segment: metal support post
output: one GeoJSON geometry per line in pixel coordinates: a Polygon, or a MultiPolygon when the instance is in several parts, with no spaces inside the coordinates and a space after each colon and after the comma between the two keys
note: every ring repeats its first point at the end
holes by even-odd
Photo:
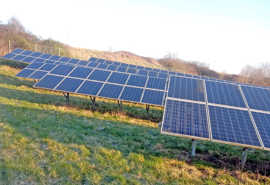
{"type": "Polygon", "coordinates": [[[122,110],[122,101],[118,100],[118,105],[120,110],[122,110]]]}
{"type": "Polygon", "coordinates": [[[246,148],[244,148],[242,154],[241,165],[241,169],[243,169],[245,165],[247,159],[247,155],[248,149],[246,148]]]}
{"type": "Polygon", "coordinates": [[[150,105],[146,105],[146,109],[147,113],[149,113],[150,105]]]}
{"type": "Polygon", "coordinates": [[[96,98],[97,97],[94,97],[90,96],[91,101],[94,106],[95,106],[96,98]]]}
{"type": "Polygon", "coordinates": [[[66,104],[69,105],[69,93],[64,93],[64,95],[66,99],[66,104]]]}
{"type": "Polygon", "coordinates": [[[192,149],[191,156],[194,157],[195,157],[196,153],[196,149],[197,141],[193,139],[192,140],[192,149]]]}

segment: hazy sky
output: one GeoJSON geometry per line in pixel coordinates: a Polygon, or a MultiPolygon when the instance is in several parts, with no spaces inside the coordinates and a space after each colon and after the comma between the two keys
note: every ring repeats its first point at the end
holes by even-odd
{"type": "Polygon", "coordinates": [[[78,47],[101,50],[125,50],[133,52],[140,55],[159,58],[169,53],[176,53],[178,57],[187,60],[198,61],[206,63],[213,69],[230,73],[238,73],[246,65],[257,65],[264,62],[270,62],[270,0],[184,0],[150,0],[152,1],[142,0],[127,1],[121,0],[100,0],[96,1],[86,0],[66,1],[48,0],[44,1],[32,0],[8,0],[1,2],[0,13],[0,20],[5,23],[10,17],[14,16],[19,19],[26,28],[33,33],[44,38],[50,38],[78,47]]]}

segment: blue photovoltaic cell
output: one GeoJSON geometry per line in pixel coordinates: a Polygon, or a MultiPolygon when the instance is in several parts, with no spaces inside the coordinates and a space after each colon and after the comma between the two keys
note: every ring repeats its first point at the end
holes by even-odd
{"type": "Polygon", "coordinates": [[[137,72],[138,71],[134,68],[128,68],[127,72],[130,73],[136,74],[137,72]]]}
{"type": "Polygon", "coordinates": [[[120,66],[117,70],[117,71],[122,72],[126,72],[127,68],[128,67],[124,67],[120,66]]]}
{"type": "Polygon", "coordinates": [[[123,88],[123,86],[119,85],[109,84],[105,84],[101,91],[99,95],[100,96],[104,97],[117,99],[119,96],[123,88]]]}
{"type": "Polygon", "coordinates": [[[255,109],[261,110],[270,111],[270,91],[266,89],[253,87],[243,86],[241,86],[243,92],[246,98],[248,104],[250,108],[255,109]]]}
{"type": "Polygon", "coordinates": [[[82,67],[78,67],[74,70],[73,70],[71,74],[69,74],[70,77],[85,78],[87,78],[90,73],[92,70],[93,69],[82,67]]]}
{"type": "Polygon", "coordinates": [[[40,63],[46,61],[44,59],[38,58],[34,58],[36,59],[31,62],[35,62],[40,63]]]}
{"type": "Polygon", "coordinates": [[[203,81],[201,80],[196,79],[186,78],[171,76],[170,79],[170,83],[168,93],[168,97],[178,98],[182,99],[186,99],[198,101],[205,101],[204,94],[204,88],[203,81]]]}
{"type": "Polygon", "coordinates": [[[110,65],[108,68],[108,70],[110,70],[115,71],[118,66],[114,65],[110,65]]]}
{"type": "Polygon", "coordinates": [[[24,62],[31,63],[35,58],[30,56],[29,57],[25,57],[23,60],[24,62]]]}
{"type": "Polygon", "coordinates": [[[270,115],[268,114],[260,113],[256,112],[252,112],[253,117],[257,127],[262,140],[265,147],[270,148],[270,115]]]}
{"type": "Polygon", "coordinates": [[[153,77],[157,77],[158,73],[154,71],[150,71],[149,70],[148,75],[153,77]]]}
{"type": "Polygon", "coordinates": [[[74,67],[69,65],[58,65],[57,67],[53,69],[54,70],[49,73],[53,74],[64,75],[66,76],[74,67]]]}
{"type": "Polygon", "coordinates": [[[97,58],[93,57],[89,59],[89,61],[94,62],[98,60],[97,58]]]}
{"type": "Polygon", "coordinates": [[[127,69],[128,66],[129,65],[125,63],[121,63],[120,66],[122,67],[126,67],[127,69]]]}
{"type": "Polygon", "coordinates": [[[78,64],[81,65],[85,66],[88,65],[89,62],[84,60],[80,60],[78,64]]]}
{"type": "Polygon", "coordinates": [[[89,81],[85,81],[84,83],[77,92],[78,93],[89,95],[97,95],[98,91],[99,91],[103,84],[104,83],[89,81]]]}
{"type": "Polygon", "coordinates": [[[40,68],[40,70],[49,71],[50,71],[57,65],[51,64],[46,64],[40,68]]]}
{"type": "Polygon", "coordinates": [[[56,89],[57,90],[59,90],[67,92],[75,92],[75,91],[80,85],[83,81],[83,80],[71,78],[68,78],[64,79],[56,89]]]}
{"type": "Polygon", "coordinates": [[[47,59],[52,56],[49,54],[43,54],[39,57],[43,59],[47,59]]]}
{"type": "Polygon", "coordinates": [[[59,61],[63,62],[67,62],[72,59],[67,57],[63,57],[59,59],[59,61]]]}
{"type": "Polygon", "coordinates": [[[77,64],[79,61],[79,59],[72,59],[68,61],[68,63],[75,64],[77,64]]]}
{"type": "Polygon", "coordinates": [[[26,50],[21,53],[21,54],[25,55],[29,55],[33,53],[32,51],[26,50]]]}
{"type": "Polygon", "coordinates": [[[9,59],[15,56],[15,54],[11,53],[7,54],[2,58],[4,58],[9,59]]]}
{"type": "Polygon", "coordinates": [[[54,60],[55,61],[59,59],[61,57],[59,56],[52,55],[49,59],[50,60],[54,60]]]}
{"type": "Polygon", "coordinates": [[[144,69],[144,67],[142,66],[137,66],[137,69],[144,69]]]}
{"type": "Polygon", "coordinates": [[[104,63],[101,63],[96,67],[101,69],[105,69],[109,66],[108,65],[104,63]]]}
{"type": "Polygon", "coordinates": [[[246,111],[234,109],[225,108],[221,107],[209,106],[209,110],[211,126],[212,134],[213,139],[223,141],[235,143],[251,145],[256,146],[260,146],[259,140],[258,139],[254,128],[249,115],[248,111],[246,111]]]}
{"type": "Polygon", "coordinates": [[[102,81],[106,81],[106,80],[108,77],[110,73],[109,71],[105,71],[96,69],[96,70],[93,71],[89,77],[89,79],[93,80],[102,81]]]}
{"type": "Polygon", "coordinates": [[[120,98],[120,99],[128,101],[139,102],[140,102],[140,101],[142,94],[143,90],[142,88],[126,87],[125,87],[120,98]]]}
{"type": "Polygon", "coordinates": [[[96,62],[91,62],[87,65],[90,67],[95,67],[100,63],[96,62]]]}
{"type": "Polygon", "coordinates": [[[36,71],[32,74],[30,74],[32,75],[27,78],[37,79],[40,79],[48,73],[49,72],[40,71],[36,71]]]}
{"type": "Polygon", "coordinates": [[[209,81],[206,81],[206,86],[208,101],[210,103],[220,104],[233,106],[240,107],[246,107],[238,86],[231,84],[225,83],[221,83],[209,81]]]}
{"type": "Polygon", "coordinates": [[[11,59],[13,60],[20,61],[24,59],[26,57],[22,55],[18,55],[13,58],[11,59]]]}
{"type": "Polygon", "coordinates": [[[23,69],[23,70],[19,72],[16,76],[19,77],[27,78],[29,76],[34,72],[34,70],[28,69],[23,69]]]}
{"type": "Polygon", "coordinates": [[[127,84],[130,85],[135,86],[144,87],[147,79],[147,77],[145,76],[131,75],[129,79],[127,84]]]}
{"type": "Polygon", "coordinates": [[[65,77],[61,77],[52,75],[47,75],[38,82],[34,85],[36,87],[48,89],[54,89],[54,87],[65,77]]]}
{"type": "Polygon", "coordinates": [[[159,73],[158,76],[160,78],[168,78],[168,74],[164,73],[159,73]]]}
{"type": "Polygon", "coordinates": [[[206,113],[206,109],[204,104],[200,104],[194,103],[184,102],[173,100],[167,99],[165,110],[165,113],[162,126],[162,131],[165,132],[182,135],[199,137],[204,138],[209,138],[208,125],[206,113]]]}
{"type": "Polygon", "coordinates": [[[166,79],[157,78],[151,77],[149,77],[147,84],[147,86],[145,87],[155,89],[165,90],[166,83],[166,79]]]}
{"type": "Polygon", "coordinates": [[[145,89],[144,94],[142,100],[143,103],[152,104],[158,105],[162,105],[163,103],[164,92],[163,91],[159,91],[153,90],[145,89]]]}
{"type": "Polygon", "coordinates": [[[125,84],[128,77],[128,74],[123,73],[113,72],[109,79],[108,78],[108,82],[121,84],[125,84]]]}
{"type": "Polygon", "coordinates": [[[138,74],[144,75],[147,75],[148,74],[146,70],[140,70],[139,69],[138,74]]]}
{"type": "Polygon", "coordinates": [[[37,69],[41,67],[41,66],[45,64],[43,63],[38,63],[34,62],[36,63],[32,63],[27,66],[27,68],[33,69],[37,69]]]}
{"type": "Polygon", "coordinates": [[[43,54],[39,52],[35,52],[31,54],[31,56],[36,57],[38,57],[42,55],[43,54]]]}
{"type": "Polygon", "coordinates": [[[19,48],[17,48],[13,50],[12,53],[16,53],[17,54],[22,52],[25,51],[19,48]]]}

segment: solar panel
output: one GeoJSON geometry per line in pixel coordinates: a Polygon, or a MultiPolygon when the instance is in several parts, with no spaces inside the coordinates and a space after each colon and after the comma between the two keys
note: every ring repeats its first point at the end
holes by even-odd
{"type": "Polygon", "coordinates": [[[25,55],[29,55],[33,53],[33,52],[28,50],[24,50],[21,54],[25,55]]]}
{"type": "Polygon", "coordinates": [[[112,74],[108,80],[108,82],[120,84],[125,84],[127,79],[128,79],[128,77],[129,75],[124,73],[112,72],[112,74]]]}
{"type": "Polygon", "coordinates": [[[42,55],[42,53],[38,52],[33,52],[31,55],[31,56],[36,57],[38,57],[42,55]]]}
{"type": "Polygon", "coordinates": [[[204,88],[203,81],[201,80],[188,78],[171,76],[170,78],[170,82],[168,92],[168,97],[170,97],[182,99],[186,99],[191,100],[200,101],[204,102],[205,101],[204,94],[204,88]]]}
{"type": "Polygon", "coordinates": [[[153,90],[145,89],[142,100],[142,103],[157,105],[163,105],[163,101],[164,93],[163,91],[159,91],[153,90]]]}
{"type": "Polygon", "coordinates": [[[117,99],[119,96],[123,88],[124,87],[120,85],[110,84],[104,84],[104,86],[101,91],[99,95],[100,96],[104,97],[117,99]]]}
{"type": "Polygon", "coordinates": [[[211,106],[209,106],[210,121],[211,121],[212,136],[213,140],[218,140],[223,142],[227,142],[256,146],[260,146],[260,144],[254,128],[248,112],[248,111],[233,109],[221,107],[211,106]]]}
{"type": "Polygon", "coordinates": [[[77,93],[88,95],[97,95],[98,91],[99,91],[103,84],[104,83],[90,81],[86,80],[88,81],[83,82],[83,84],[77,91],[77,93]]]}
{"type": "Polygon", "coordinates": [[[144,87],[147,79],[148,78],[144,76],[134,75],[130,75],[130,77],[127,84],[133,86],[144,87]]]}
{"type": "Polygon", "coordinates": [[[16,76],[19,77],[27,78],[29,76],[35,71],[31,69],[23,69],[23,70],[19,72],[16,76]]]}
{"type": "Polygon", "coordinates": [[[91,71],[92,73],[92,69],[83,67],[77,67],[71,72],[72,73],[68,75],[71,77],[83,78],[87,78],[90,73],[91,71]]]}
{"type": "Polygon", "coordinates": [[[40,58],[45,59],[47,59],[51,57],[51,55],[49,54],[42,54],[40,57],[40,58]]]}
{"type": "Polygon", "coordinates": [[[24,55],[17,55],[13,58],[12,59],[17,61],[21,61],[26,57],[24,55]]]}
{"type": "Polygon", "coordinates": [[[165,113],[163,121],[162,126],[161,132],[169,134],[176,135],[192,137],[196,138],[197,137],[204,139],[209,139],[209,135],[207,118],[206,109],[204,104],[200,104],[194,103],[184,102],[168,99],[167,98],[165,109],[165,113]]]}
{"type": "Polygon", "coordinates": [[[166,84],[166,79],[157,78],[151,77],[149,77],[147,84],[147,86],[145,87],[155,89],[165,90],[166,84]]]}
{"type": "Polygon", "coordinates": [[[32,72],[34,73],[30,75],[32,76],[26,77],[29,78],[35,79],[39,80],[40,79],[48,73],[49,72],[39,71],[34,71],[36,72],[32,72]]]}
{"type": "Polygon", "coordinates": [[[30,56],[29,57],[25,57],[23,60],[23,62],[30,63],[35,60],[35,58],[30,56]]]}
{"type": "Polygon", "coordinates": [[[67,79],[63,79],[65,80],[61,82],[56,89],[57,90],[59,90],[67,92],[75,92],[75,91],[80,85],[83,81],[83,80],[71,78],[65,78],[67,79]]]}
{"type": "Polygon", "coordinates": [[[44,66],[44,63],[32,63],[28,65],[27,68],[36,69],[40,68],[43,64],[44,66]]]}
{"type": "Polygon", "coordinates": [[[45,64],[39,69],[42,70],[46,71],[50,71],[57,65],[53,64],[45,64]]]}
{"type": "Polygon", "coordinates": [[[47,75],[34,85],[36,87],[48,89],[52,89],[58,84],[59,84],[60,81],[64,79],[64,77],[57,76],[53,75],[47,75]]]}
{"type": "Polygon", "coordinates": [[[241,107],[246,107],[240,91],[237,85],[230,84],[226,83],[221,83],[210,81],[206,81],[206,86],[208,101],[210,103],[220,104],[232,106],[241,107]]]}
{"type": "Polygon", "coordinates": [[[64,76],[71,72],[74,67],[70,65],[61,65],[63,64],[59,65],[55,68],[54,67],[53,71],[50,72],[51,74],[64,75],[64,76]]]}
{"type": "Polygon", "coordinates": [[[244,86],[241,86],[241,88],[246,98],[248,104],[250,108],[255,109],[261,110],[270,111],[270,91],[267,89],[244,86]]]}
{"type": "Polygon", "coordinates": [[[263,143],[264,145],[264,147],[266,147],[270,149],[270,115],[268,114],[256,112],[252,112],[253,117],[257,127],[263,143]]]}
{"type": "Polygon", "coordinates": [[[142,88],[128,87],[126,86],[124,89],[120,98],[122,100],[136,102],[140,102],[141,97],[143,92],[143,89],[142,88]]]}
{"type": "Polygon", "coordinates": [[[126,72],[127,68],[128,67],[124,67],[120,66],[117,70],[117,71],[122,72],[126,72]]]}
{"type": "Polygon", "coordinates": [[[97,69],[93,71],[89,77],[89,79],[93,80],[102,81],[106,81],[106,80],[110,74],[112,72],[100,70],[97,69]]]}
{"type": "Polygon", "coordinates": [[[78,64],[78,65],[87,66],[88,65],[88,61],[82,60],[80,60],[78,64]]]}
{"type": "Polygon", "coordinates": [[[4,56],[3,57],[3,58],[10,59],[14,57],[15,56],[17,56],[13,53],[9,53],[4,56]]]}
{"type": "Polygon", "coordinates": [[[117,67],[116,65],[111,65],[108,67],[108,71],[109,70],[115,71],[117,67]]]}

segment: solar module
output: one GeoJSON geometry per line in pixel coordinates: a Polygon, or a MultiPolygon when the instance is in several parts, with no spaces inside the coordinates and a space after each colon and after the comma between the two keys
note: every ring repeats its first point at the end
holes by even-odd
{"type": "Polygon", "coordinates": [[[166,88],[166,79],[159,78],[149,77],[147,84],[147,86],[145,87],[155,89],[165,90],[166,88]]]}
{"type": "Polygon", "coordinates": [[[211,106],[209,106],[210,122],[211,122],[212,136],[213,140],[218,140],[224,142],[228,142],[247,145],[256,146],[260,146],[259,140],[256,134],[256,132],[249,115],[248,111],[233,109],[221,107],[211,106]]]}
{"type": "Polygon", "coordinates": [[[19,77],[27,78],[29,76],[35,71],[31,69],[23,69],[23,70],[19,72],[16,76],[19,77]]]}
{"type": "Polygon", "coordinates": [[[59,65],[50,72],[52,74],[60,75],[64,75],[64,76],[70,73],[74,67],[74,66],[69,65],[65,65],[61,64],[62,65],[59,65]]]}
{"type": "Polygon", "coordinates": [[[263,143],[265,148],[266,146],[269,150],[270,148],[270,114],[261,113],[257,112],[252,112],[253,117],[255,122],[260,135],[263,143]]]}
{"type": "Polygon", "coordinates": [[[202,139],[209,139],[209,135],[206,110],[205,105],[205,104],[192,103],[173,100],[167,98],[164,117],[163,119],[161,132],[176,135],[191,137],[198,137],[202,139]]]}
{"type": "Polygon", "coordinates": [[[241,86],[241,88],[244,94],[248,104],[251,109],[255,109],[260,110],[270,111],[270,92],[268,89],[260,88],[245,86],[241,86]]]}
{"type": "Polygon", "coordinates": [[[60,90],[66,92],[75,92],[75,91],[80,85],[83,81],[83,80],[71,78],[65,78],[56,88],[56,90],[60,90]]]}
{"type": "Polygon", "coordinates": [[[138,102],[139,104],[143,91],[143,89],[141,88],[130,87],[126,86],[123,91],[120,98],[122,100],[133,102],[138,102]]]}
{"type": "Polygon", "coordinates": [[[246,107],[240,91],[237,85],[230,84],[226,83],[222,83],[210,81],[206,81],[206,86],[208,101],[210,103],[220,104],[232,106],[241,107],[246,107]]]}
{"type": "Polygon", "coordinates": [[[120,85],[110,84],[104,84],[104,86],[101,91],[99,95],[99,96],[104,97],[116,99],[118,99],[119,96],[123,88],[124,87],[120,85]]]}
{"type": "Polygon", "coordinates": [[[50,90],[54,89],[54,87],[58,84],[59,84],[60,81],[64,79],[64,77],[57,76],[53,75],[47,75],[38,82],[34,85],[36,87],[48,89],[52,89],[50,90]]]}
{"type": "Polygon", "coordinates": [[[90,73],[92,72],[92,69],[83,67],[77,67],[71,72],[72,73],[68,75],[71,77],[83,78],[87,78],[90,73]]]}
{"type": "Polygon", "coordinates": [[[89,77],[90,80],[105,81],[106,81],[106,80],[110,74],[111,73],[110,71],[106,71],[97,69],[95,69],[91,74],[89,77]]]}
{"type": "Polygon", "coordinates": [[[37,70],[32,73],[34,74],[32,74],[28,77],[27,78],[37,79],[38,80],[45,76],[47,73],[48,72],[40,71],[37,70]]]}
{"type": "Polygon", "coordinates": [[[103,84],[103,83],[91,81],[85,81],[84,83],[83,81],[83,85],[77,90],[77,93],[82,94],[89,95],[93,95],[93,96],[97,95],[97,94],[101,88],[103,84]]]}
{"type": "Polygon", "coordinates": [[[134,75],[130,75],[130,77],[127,84],[128,85],[142,87],[144,87],[147,79],[148,78],[144,76],[134,75]]]}
{"type": "Polygon", "coordinates": [[[124,73],[112,72],[112,73],[109,79],[108,78],[108,82],[120,84],[125,84],[127,80],[129,75],[124,73]]]}
{"type": "Polygon", "coordinates": [[[155,90],[145,89],[142,100],[143,103],[155,105],[161,105],[159,106],[163,105],[164,92],[163,91],[159,91],[155,90]]]}
{"type": "Polygon", "coordinates": [[[170,78],[170,82],[168,92],[168,97],[183,99],[198,101],[202,101],[203,102],[205,101],[204,94],[204,88],[203,81],[201,80],[189,78],[179,77],[171,76],[170,78]]]}

